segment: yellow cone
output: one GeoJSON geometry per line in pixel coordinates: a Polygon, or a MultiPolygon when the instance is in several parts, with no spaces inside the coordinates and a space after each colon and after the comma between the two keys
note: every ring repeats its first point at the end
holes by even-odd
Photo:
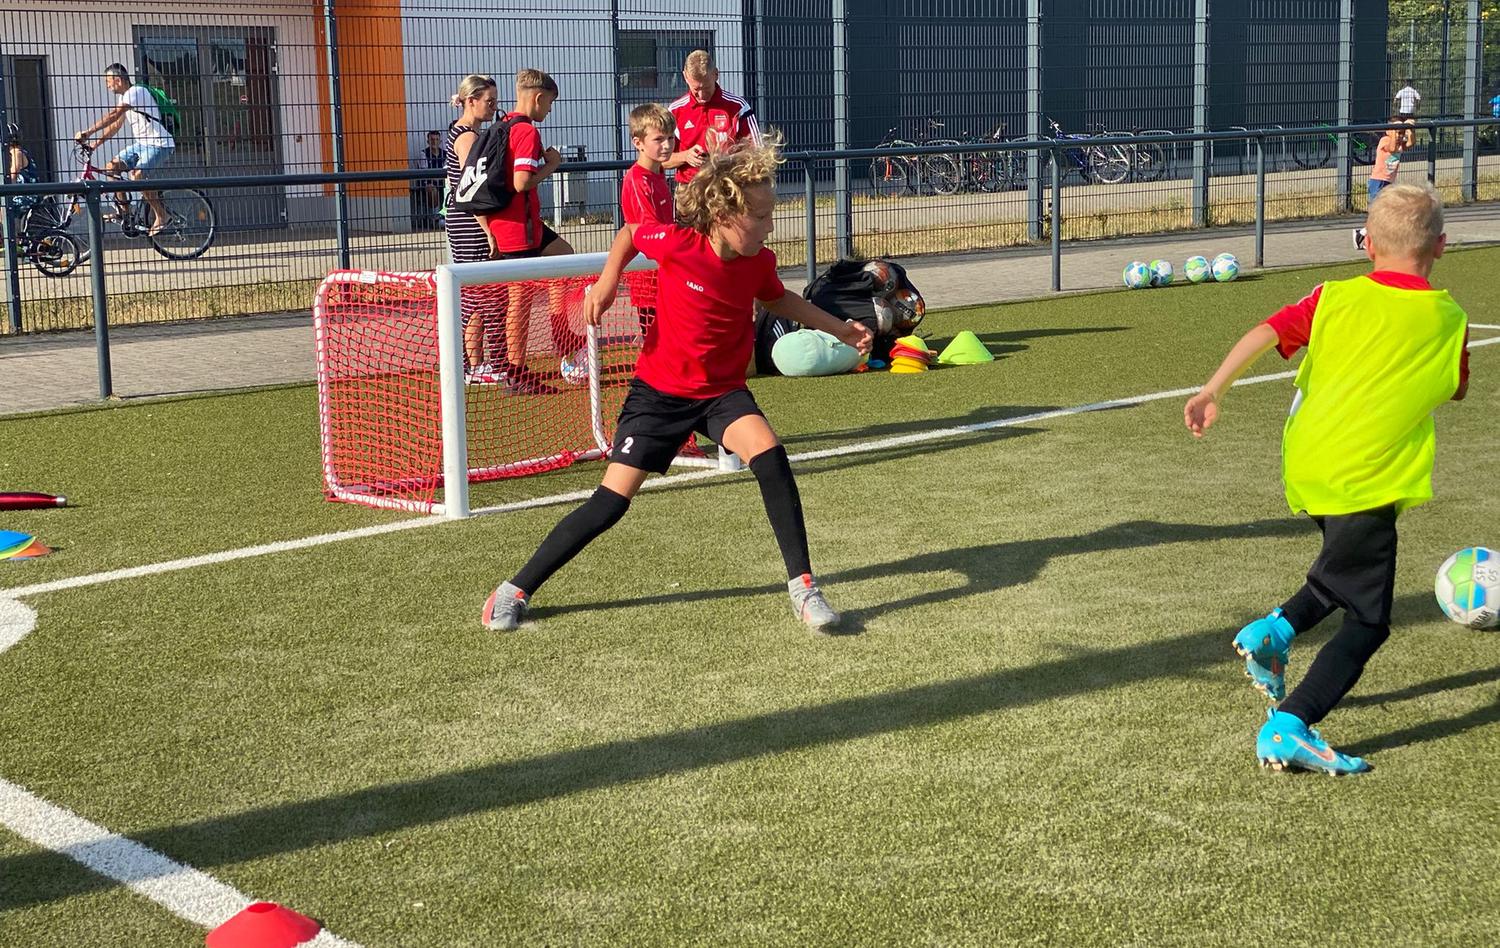
{"type": "Polygon", "coordinates": [[[957,334],[949,344],[945,347],[937,358],[938,363],[950,365],[966,365],[994,361],[994,355],[989,351],[972,331],[965,330],[957,334]]]}

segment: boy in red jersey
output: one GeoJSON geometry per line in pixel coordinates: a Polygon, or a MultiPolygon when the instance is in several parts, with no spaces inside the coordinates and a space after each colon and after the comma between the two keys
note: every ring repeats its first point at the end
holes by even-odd
{"type": "MultiPolygon", "coordinates": [[[[542,222],[538,188],[561,164],[561,155],[554,147],[543,148],[536,124],[546,120],[559,93],[557,83],[543,71],[528,68],[517,71],[515,83],[516,107],[501,120],[512,119],[505,158],[510,163],[514,196],[504,209],[484,217],[483,222],[491,244],[493,257],[500,259],[519,259],[575,253],[574,248],[542,222]]],[[[527,368],[527,320],[532,302],[532,288],[514,284],[508,288],[506,323],[506,359],[499,367],[500,379],[509,391],[520,394],[551,394],[557,391],[540,383],[538,374],[527,368]]],[[[564,358],[583,345],[584,339],[566,328],[561,290],[548,291],[553,342],[564,358]]]]}
{"type": "MultiPolygon", "coordinates": [[[[624,174],[620,199],[624,222],[631,225],[672,223],[674,218],[673,201],[662,165],[672,154],[675,135],[675,124],[669,111],[659,104],[651,103],[636,107],[630,114],[631,139],[638,152],[638,160],[624,174]]],[[[643,332],[655,310],[655,273],[633,273],[625,276],[631,302],[640,314],[643,332]]]]}
{"type": "Polygon", "coordinates": [[[665,162],[666,169],[676,169],[676,180],[679,186],[689,182],[711,154],[732,149],[737,142],[745,139],[758,146],[763,140],[752,107],[745,99],[727,92],[718,84],[718,71],[710,52],[695,49],[685,60],[683,75],[689,91],[668,106],[677,127],[677,150],[665,162]]]}
{"type": "Polygon", "coordinates": [[[677,207],[680,223],[627,225],[617,235],[604,268],[585,301],[585,314],[594,325],[613,303],[622,270],[640,252],[659,263],[657,318],[651,325],[615,431],[614,448],[600,488],[554,528],[521,571],[493,591],[483,608],[482,621],[491,630],[516,629],[539,585],[622,518],[649,472],[664,473],[689,432],[700,431],[745,459],[755,475],[789,576],[788,588],[797,617],[820,632],[840,621],[812,577],[801,503],[786,453],[745,384],[753,344],[753,308],[756,300],[773,313],[826,332],[866,353],[873,337],[861,323],[841,321],[786,290],[777,276],[775,255],[763,245],[774,225],[776,142],[712,155],[691,183],[678,191],[677,207]]]}

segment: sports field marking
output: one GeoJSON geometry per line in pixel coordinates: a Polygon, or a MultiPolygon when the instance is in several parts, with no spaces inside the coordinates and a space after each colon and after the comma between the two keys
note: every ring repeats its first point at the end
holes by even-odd
{"type": "MultiPolygon", "coordinates": [[[[210,929],[217,927],[253,903],[246,895],[200,871],[177,862],[144,845],[112,833],[62,807],[47,802],[23,788],[0,778],[0,823],[32,843],[71,858],[96,873],[119,882],[191,923],[210,929]]],[[[304,944],[321,948],[359,948],[325,930],[304,944]]]]}
{"type": "MultiPolygon", "coordinates": [[[[254,557],[292,551],[331,543],[453,522],[443,517],[426,517],[219,552],[0,590],[0,598],[19,598],[194,568],[254,557]]],[[[983,431],[1023,425],[1086,413],[1138,405],[1165,399],[1187,397],[1199,391],[1198,387],[1174,389],[1029,414],[1015,417],[939,429],[791,455],[789,461],[799,462],[854,455],[983,431]]],[[[475,509],[474,515],[497,514],[587,500],[593,488],[475,509]]],[[[706,469],[646,480],[643,491],[740,473],[706,469]]],[[[1233,386],[1245,386],[1295,378],[1295,370],[1239,379],[1233,386]]],[[[1500,343],[1500,337],[1469,341],[1469,350],[1500,343]]]]}
{"type": "Polygon", "coordinates": [[[1500,324],[1487,324],[1469,323],[1468,326],[1472,329],[1495,330],[1500,330],[1500,324]]]}

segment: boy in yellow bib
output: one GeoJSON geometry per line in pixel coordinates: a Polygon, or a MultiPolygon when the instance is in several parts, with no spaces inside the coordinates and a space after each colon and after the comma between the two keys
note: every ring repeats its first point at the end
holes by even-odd
{"type": "Polygon", "coordinates": [[[1443,213],[1439,196],[1426,186],[1389,186],[1368,211],[1365,251],[1374,268],[1367,276],[1324,283],[1297,304],[1286,307],[1242,336],[1206,385],[1184,407],[1185,424],[1197,438],[1217,419],[1219,402],[1236,377],[1273,346],[1286,358],[1307,347],[1295,381],[1298,392],[1283,432],[1282,469],[1290,509],[1309,514],[1323,533],[1323,546],[1302,588],[1279,608],[1245,626],[1233,641],[1255,686],[1279,704],[1258,734],[1256,753],[1262,765],[1346,774],[1370,770],[1366,760],[1334,751],[1311,726],[1320,722],[1357,682],[1367,661],[1388,637],[1395,576],[1398,513],[1431,498],[1435,440],[1432,413],[1442,402],[1464,398],[1468,379],[1466,315],[1446,291],[1433,289],[1427,281],[1434,260],[1444,252],[1443,213]],[[1343,625],[1318,654],[1300,684],[1284,701],[1284,672],[1292,639],[1339,609],[1344,611],[1343,625]]]}

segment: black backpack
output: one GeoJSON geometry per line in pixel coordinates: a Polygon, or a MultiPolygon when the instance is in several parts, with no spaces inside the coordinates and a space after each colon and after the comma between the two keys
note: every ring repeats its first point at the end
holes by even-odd
{"type": "Polygon", "coordinates": [[[453,206],[456,210],[473,215],[494,213],[504,210],[515,196],[510,163],[506,161],[510,129],[520,119],[509,117],[493,124],[479,133],[464,162],[458,184],[453,193],[453,206]]]}

